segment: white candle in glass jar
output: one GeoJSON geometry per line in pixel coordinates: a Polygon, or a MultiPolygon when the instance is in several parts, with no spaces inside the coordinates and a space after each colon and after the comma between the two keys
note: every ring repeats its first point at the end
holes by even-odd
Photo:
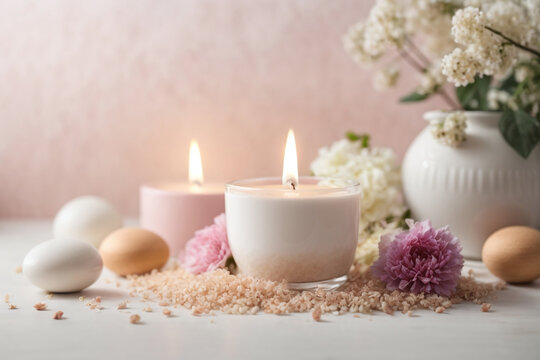
{"type": "Polygon", "coordinates": [[[240,273],[255,277],[273,280],[288,280],[290,288],[301,289],[309,289],[317,287],[334,288],[344,283],[353,260],[358,238],[358,229],[360,190],[358,182],[310,177],[298,177],[297,170],[296,151],[291,149],[295,142],[291,132],[287,143],[283,177],[240,180],[226,185],[226,212],[229,243],[240,273]]]}

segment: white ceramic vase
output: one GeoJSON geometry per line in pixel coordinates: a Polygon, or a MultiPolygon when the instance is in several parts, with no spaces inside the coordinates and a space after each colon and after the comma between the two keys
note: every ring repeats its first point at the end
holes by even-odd
{"type": "MultiPolygon", "coordinates": [[[[440,227],[448,224],[455,235],[459,236],[463,249],[463,256],[478,260],[481,256],[482,245],[489,235],[500,228],[511,225],[522,225],[540,227],[540,146],[533,150],[528,159],[521,158],[503,139],[498,128],[498,123],[501,113],[493,112],[467,112],[467,140],[456,148],[440,144],[432,136],[429,125],[417,136],[408,149],[403,162],[403,180],[404,194],[413,216],[417,220],[430,219],[435,227],[440,227]]],[[[434,111],[423,115],[426,120],[441,118],[449,113],[434,111]]]]}

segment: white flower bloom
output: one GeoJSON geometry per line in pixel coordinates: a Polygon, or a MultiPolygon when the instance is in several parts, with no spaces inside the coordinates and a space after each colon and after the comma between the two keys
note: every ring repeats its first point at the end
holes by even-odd
{"type": "Polygon", "coordinates": [[[369,266],[377,260],[379,256],[379,244],[381,236],[390,233],[395,233],[399,231],[397,220],[396,222],[389,223],[383,222],[374,224],[369,230],[361,234],[355,255],[355,262],[369,266]]]}
{"type": "Polygon", "coordinates": [[[463,45],[468,45],[472,43],[483,42],[487,31],[484,27],[486,23],[486,19],[484,13],[477,8],[473,7],[466,7],[465,9],[461,9],[456,12],[452,19],[452,26],[451,33],[456,43],[463,45]]]}
{"type": "Polygon", "coordinates": [[[353,60],[359,64],[376,60],[377,56],[370,54],[368,54],[364,48],[365,31],[366,27],[364,23],[359,22],[351,27],[343,39],[343,43],[345,50],[349,53],[353,60]]]}
{"type": "Polygon", "coordinates": [[[501,105],[503,105],[507,104],[510,99],[511,98],[509,93],[495,89],[490,89],[487,94],[488,107],[493,110],[498,110],[502,108],[501,105]]]}
{"type": "Polygon", "coordinates": [[[466,140],[466,135],[465,130],[467,126],[467,120],[464,112],[452,112],[446,116],[443,120],[435,119],[430,122],[432,134],[437,141],[447,146],[458,147],[462,142],[466,140]]]}
{"type": "Polygon", "coordinates": [[[377,0],[374,6],[371,10],[366,22],[357,24],[351,27],[343,40],[344,46],[347,52],[352,56],[354,60],[360,63],[373,61],[380,57],[390,48],[396,47],[401,48],[405,39],[405,21],[399,3],[395,0],[377,0]]]}
{"type": "Polygon", "coordinates": [[[360,182],[362,199],[360,226],[361,231],[367,228],[371,223],[383,220],[390,216],[400,216],[405,210],[401,193],[401,177],[395,154],[390,148],[362,148],[361,142],[343,139],[334,143],[329,147],[319,149],[319,156],[311,163],[311,169],[315,176],[332,177],[347,179],[354,179],[360,182]]]}
{"type": "Polygon", "coordinates": [[[367,234],[365,238],[360,240],[356,250],[355,257],[355,262],[358,263],[370,266],[372,264],[377,260],[379,256],[379,252],[378,245],[380,241],[380,233],[374,233],[372,234],[367,234]]]}
{"type": "Polygon", "coordinates": [[[525,34],[532,28],[527,18],[527,11],[525,7],[518,3],[511,1],[496,1],[490,6],[486,6],[485,13],[485,22],[495,29],[501,32],[507,36],[519,42],[523,42],[525,34]]]}
{"type": "Polygon", "coordinates": [[[524,81],[530,77],[534,74],[533,72],[529,67],[525,66],[520,66],[516,68],[515,73],[514,75],[517,82],[520,82],[524,81]]]}
{"type": "Polygon", "coordinates": [[[406,28],[407,34],[412,35],[418,34],[421,38],[421,42],[424,49],[432,57],[437,58],[451,51],[456,46],[450,33],[452,16],[447,7],[458,6],[462,5],[460,0],[451,1],[447,0],[404,0],[404,14],[406,21],[406,28]]]}
{"type": "Polygon", "coordinates": [[[441,65],[439,62],[435,62],[423,73],[420,79],[419,87],[417,88],[417,92],[421,94],[432,94],[445,83],[445,78],[442,72],[441,65]]]}
{"type": "MultiPolygon", "coordinates": [[[[540,32],[540,1],[536,0],[522,0],[523,5],[527,11],[528,22],[533,25],[533,27],[536,31],[540,32]]],[[[539,40],[538,38],[537,41],[539,40]]]]}
{"type": "Polygon", "coordinates": [[[463,49],[458,48],[443,58],[443,72],[451,82],[458,86],[462,86],[472,82],[476,74],[492,75],[499,78],[503,77],[518,60],[530,58],[530,54],[519,50],[508,41],[494,32],[490,29],[500,32],[511,39],[522,44],[540,43],[537,23],[531,22],[531,17],[536,17],[535,12],[539,10],[531,5],[530,9],[521,1],[496,1],[467,1],[466,4],[473,5],[457,11],[452,19],[452,34],[456,43],[461,44],[463,49]]]}
{"type": "Polygon", "coordinates": [[[395,86],[399,77],[399,71],[396,67],[390,66],[392,67],[387,67],[378,71],[375,75],[373,80],[374,82],[373,84],[376,90],[382,91],[395,86]]]}
{"type": "Polygon", "coordinates": [[[452,82],[456,86],[463,86],[473,82],[476,74],[480,72],[482,66],[478,60],[469,51],[465,51],[460,48],[456,48],[453,52],[443,57],[442,62],[442,73],[447,76],[448,81],[452,82]]]}

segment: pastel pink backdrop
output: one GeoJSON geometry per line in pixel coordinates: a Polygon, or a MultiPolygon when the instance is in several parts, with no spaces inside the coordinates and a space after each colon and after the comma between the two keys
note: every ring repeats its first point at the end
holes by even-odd
{"type": "Polygon", "coordinates": [[[103,1],[0,1],[0,81],[0,217],[51,217],[64,202],[78,195],[95,194],[108,198],[127,215],[133,216],[138,214],[138,187],[143,182],[159,179],[186,179],[189,140],[194,137],[200,142],[206,178],[223,181],[252,176],[277,175],[281,173],[283,147],[288,128],[294,128],[297,140],[301,173],[306,174],[318,148],[340,138],[348,130],[371,133],[374,145],[392,146],[401,157],[409,143],[424,125],[421,115],[427,109],[442,107],[437,100],[418,106],[398,105],[397,98],[412,88],[412,71],[407,71],[398,89],[380,94],[372,89],[372,73],[355,65],[342,48],[341,37],[351,24],[365,16],[372,2],[353,0],[263,0],[103,1]]]}

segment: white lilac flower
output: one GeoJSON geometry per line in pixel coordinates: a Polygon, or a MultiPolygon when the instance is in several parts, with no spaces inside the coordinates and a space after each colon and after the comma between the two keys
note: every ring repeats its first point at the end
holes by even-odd
{"type": "Polygon", "coordinates": [[[311,163],[311,169],[315,176],[340,178],[357,180],[361,184],[362,206],[360,224],[361,233],[372,223],[382,221],[389,217],[400,217],[405,210],[401,193],[401,176],[395,153],[389,148],[363,148],[360,141],[351,141],[344,139],[333,143],[330,147],[324,147],[319,150],[319,156],[311,163]]]}
{"type": "Polygon", "coordinates": [[[494,76],[501,79],[518,60],[530,58],[528,53],[520,51],[508,41],[491,30],[492,29],[519,43],[535,46],[540,43],[539,25],[530,19],[539,17],[540,6],[528,5],[521,1],[467,1],[466,5],[471,5],[457,11],[452,19],[452,33],[454,40],[463,47],[457,48],[443,58],[443,72],[451,82],[458,86],[466,85],[472,82],[476,74],[494,76]]]}
{"type": "Polygon", "coordinates": [[[405,28],[409,37],[419,33],[423,49],[429,55],[435,58],[438,58],[451,51],[456,46],[450,33],[452,16],[449,7],[461,7],[463,1],[459,0],[405,0],[405,5],[403,6],[404,16],[406,20],[405,28]]]}
{"type": "Polygon", "coordinates": [[[360,264],[369,265],[373,264],[379,258],[379,244],[381,236],[399,231],[399,225],[398,220],[390,223],[382,222],[373,224],[368,231],[361,232],[355,255],[355,262],[360,264]]]}
{"type": "Polygon", "coordinates": [[[444,83],[445,79],[441,71],[441,64],[438,62],[434,62],[421,76],[419,85],[416,91],[421,94],[431,94],[438,90],[444,83]]]}
{"type": "Polygon", "coordinates": [[[399,77],[399,71],[396,67],[390,66],[391,67],[386,67],[376,72],[376,73],[373,79],[373,85],[376,90],[381,91],[395,86],[399,77]]]}
{"type": "Polygon", "coordinates": [[[485,9],[486,23],[511,38],[520,42],[523,42],[523,36],[532,28],[527,18],[527,11],[525,7],[518,3],[511,1],[496,1],[485,9]]]}
{"type": "Polygon", "coordinates": [[[534,74],[532,70],[527,66],[520,66],[515,69],[515,73],[514,76],[516,81],[519,82],[523,82],[534,74]]]}
{"type": "Polygon", "coordinates": [[[533,25],[533,26],[536,30],[536,31],[540,32],[540,1],[536,0],[522,0],[523,5],[526,10],[527,10],[527,14],[528,22],[533,25]]]}
{"type": "Polygon", "coordinates": [[[343,40],[344,46],[347,52],[352,56],[354,60],[360,63],[374,61],[384,54],[390,48],[396,47],[400,49],[405,39],[405,21],[402,10],[396,0],[377,0],[374,6],[371,10],[366,22],[356,24],[350,28],[343,40]]]}
{"type": "Polygon", "coordinates": [[[467,45],[474,43],[481,42],[485,40],[487,30],[484,27],[486,23],[485,14],[475,7],[466,7],[465,9],[461,9],[456,12],[452,19],[452,24],[451,33],[456,43],[463,45],[467,45]]]}
{"type": "Polygon", "coordinates": [[[452,82],[456,86],[463,86],[473,82],[476,75],[482,69],[482,65],[480,63],[470,51],[467,51],[460,48],[456,48],[451,53],[444,56],[442,60],[442,73],[447,76],[448,81],[452,82]]]}
{"type": "Polygon", "coordinates": [[[343,43],[345,50],[349,53],[353,60],[359,64],[376,60],[378,54],[369,54],[365,51],[364,46],[365,31],[366,27],[365,23],[359,22],[351,27],[343,39],[343,43]]]}
{"type": "Polygon", "coordinates": [[[443,120],[435,119],[430,122],[432,134],[437,141],[444,145],[454,147],[458,147],[462,142],[466,140],[466,135],[465,130],[467,126],[467,120],[464,112],[452,112],[446,116],[443,120]]]}
{"type": "Polygon", "coordinates": [[[508,92],[495,89],[490,89],[487,94],[487,98],[488,106],[491,110],[497,110],[501,109],[503,105],[507,104],[511,98],[509,93],[508,92]]]}
{"type": "Polygon", "coordinates": [[[512,61],[513,57],[510,53],[512,47],[503,45],[502,39],[490,31],[485,28],[488,24],[485,14],[477,8],[473,7],[467,7],[457,11],[452,20],[452,34],[456,43],[463,45],[466,49],[457,48],[451,53],[445,56],[442,62],[443,72],[449,81],[453,82],[457,86],[463,86],[473,82],[476,74],[494,75],[500,73],[505,72],[508,68],[512,61]]]}

